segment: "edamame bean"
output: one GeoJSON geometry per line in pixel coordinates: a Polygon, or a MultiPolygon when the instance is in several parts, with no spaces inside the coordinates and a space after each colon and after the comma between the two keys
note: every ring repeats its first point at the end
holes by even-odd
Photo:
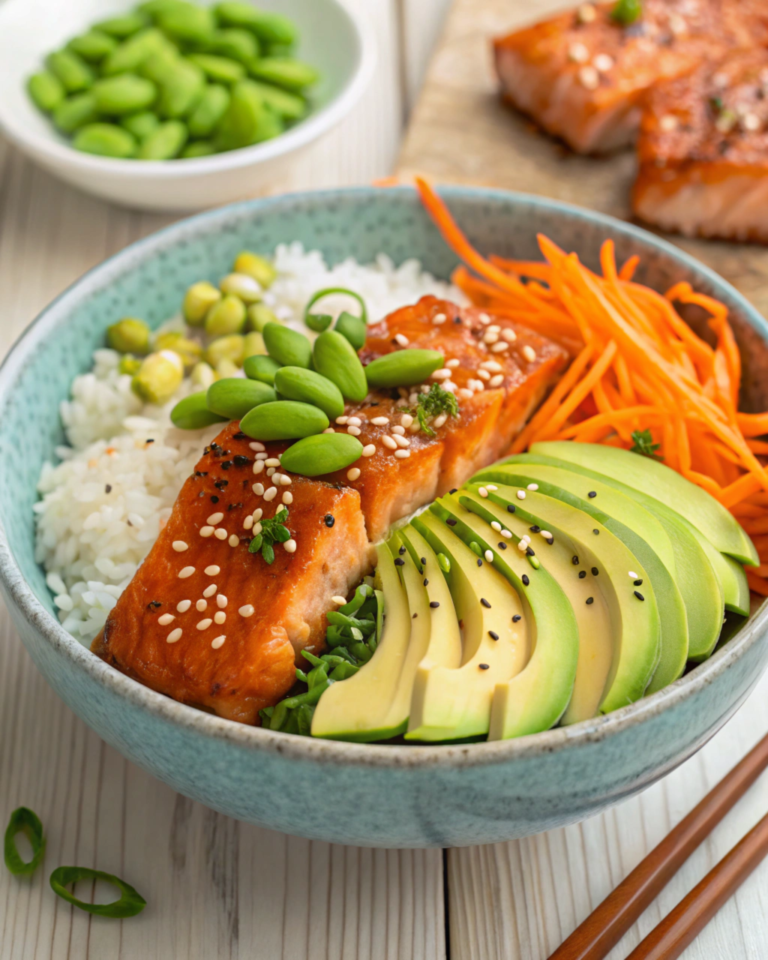
{"type": "Polygon", "coordinates": [[[120,124],[141,142],[153,133],[161,123],[156,114],[150,111],[143,111],[138,113],[129,115],[121,118],[120,124]]]}
{"type": "Polygon", "coordinates": [[[313,404],[321,409],[331,420],[344,414],[344,400],[340,390],[335,384],[320,374],[300,367],[290,366],[283,366],[275,374],[275,387],[281,396],[287,399],[313,404]]]}
{"type": "Polygon", "coordinates": [[[286,471],[309,477],[323,476],[346,468],[361,458],[363,446],[358,439],[347,434],[335,433],[311,436],[297,441],[285,450],[281,458],[281,465],[286,471]]]}
{"type": "Polygon", "coordinates": [[[136,71],[149,56],[166,49],[168,42],[164,35],[154,27],[139,32],[122,43],[107,56],[103,63],[101,68],[103,76],[112,76],[123,73],[136,71]]]}
{"type": "Polygon", "coordinates": [[[298,31],[292,20],[282,14],[257,10],[253,30],[262,42],[269,45],[279,45],[289,47],[293,46],[298,39],[298,31]]]}
{"type": "Polygon", "coordinates": [[[201,361],[194,366],[190,374],[190,378],[192,383],[207,390],[210,385],[216,381],[216,374],[213,369],[208,363],[201,361]]]}
{"type": "Polygon", "coordinates": [[[134,392],[146,402],[159,405],[168,401],[179,387],[183,379],[184,367],[180,357],[174,351],[165,350],[157,353],[150,354],[142,363],[138,372],[134,377],[131,385],[134,392]]]}
{"type": "Polygon", "coordinates": [[[252,82],[257,89],[265,105],[287,120],[299,120],[306,114],[308,105],[305,99],[301,96],[268,84],[253,80],[252,82]]]}
{"type": "Polygon", "coordinates": [[[126,159],[134,156],[137,148],[136,140],[129,132],[113,124],[103,123],[92,123],[80,128],[73,141],[73,147],[80,151],[102,156],[120,159],[126,159]]]}
{"type": "Polygon", "coordinates": [[[99,80],[93,85],[92,92],[95,98],[97,112],[102,114],[119,116],[137,112],[147,108],[153,104],[157,96],[157,88],[155,84],[148,80],[134,74],[127,73],[99,80]]]}
{"type": "Polygon", "coordinates": [[[276,373],[281,367],[273,358],[266,355],[253,355],[246,358],[243,364],[243,369],[247,377],[274,386],[276,373]]]}
{"type": "Polygon", "coordinates": [[[376,359],[365,367],[365,373],[369,385],[374,388],[392,388],[402,386],[410,386],[421,383],[428,379],[433,372],[443,366],[444,356],[438,351],[418,349],[404,349],[387,354],[376,359]]]}
{"type": "Polygon", "coordinates": [[[246,66],[260,54],[258,42],[254,34],[246,30],[238,28],[231,28],[218,31],[204,44],[206,52],[230,58],[246,66]]]}
{"type": "Polygon", "coordinates": [[[151,332],[149,326],[141,319],[126,317],[111,325],[107,329],[107,342],[109,347],[122,353],[146,354],[149,350],[151,332]]]}
{"type": "Polygon", "coordinates": [[[65,133],[70,134],[97,119],[96,103],[95,98],[91,92],[87,92],[70,97],[61,102],[55,109],[53,115],[53,120],[58,129],[65,133]]]}
{"type": "Polygon", "coordinates": [[[65,91],[63,85],[55,75],[47,71],[43,71],[32,75],[28,81],[28,91],[32,99],[39,109],[47,113],[52,111],[65,99],[65,91]]]}
{"type": "Polygon", "coordinates": [[[332,330],[320,334],[314,343],[313,356],[315,370],[336,384],[346,399],[356,402],[364,400],[369,390],[364,369],[355,350],[346,338],[336,331],[332,330]]]}
{"type": "Polygon", "coordinates": [[[195,43],[204,42],[216,30],[216,20],[210,8],[189,4],[169,7],[158,16],[158,24],[165,33],[176,40],[195,43]]]}
{"type": "Polygon", "coordinates": [[[215,130],[226,111],[230,101],[230,94],[226,87],[216,84],[211,84],[204,91],[200,99],[188,119],[188,125],[190,133],[193,137],[207,137],[215,130]]]}
{"type": "Polygon", "coordinates": [[[244,337],[238,333],[217,338],[208,345],[205,352],[205,360],[218,371],[221,364],[225,361],[234,365],[235,370],[244,363],[244,337]]]}
{"type": "Polygon", "coordinates": [[[247,311],[247,318],[249,327],[256,332],[262,333],[267,323],[279,323],[278,319],[272,310],[263,304],[258,303],[250,306],[247,311]]]}
{"type": "Polygon", "coordinates": [[[237,61],[221,56],[210,54],[201,53],[188,55],[187,59],[200,68],[211,81],[227,84],[232,84],[242,79],[245,75],[245,67],[237,61]]]}
{"type": "Polygon", "coordinates": [[[118,43],[116,39],[98,30],[91,30],[86,33],[72,39],[67,45],[67,49],[89,62],[100,62],[117,47],[118,43]]]}
{"type": "Polygon", "coordinates": [[[345,311],[340,314],[335,325],[334,329],[347,339],[356,351],[361,350],[365,343],[367,335],[367,326],[363,319],[345,311]]]}
{"type": "Polygon", "coordinates": [[[142,360],[129,354],[122,355],[118,364],[118,373],[122,375],[126,374],[132,377],[138,372],[141,366],[142,360]]]}
{"type": "Polygon", "coordinates": [[[317,70],[311,65],[295,60],[273,58],[273,59],[264,58],[255,60],[250,64],[249,71],[254,78],[271,83],[291,91],[300,91],[317,82],[319,75],[317,70]]]}
{"type": "Polygon", "coordinates": [[[232,273],[224,277],[220,283],[220,289],[225,294],[231,294],[236,296],[246,304],[254,303],[260,301],[262,297],[262,289],[258,282],[252,277],[246,274],[232,273]]]}
{"type": "Polygon", "coordinates": [[[214,285],[206,281],[201,281],[190,286],[187,291],[183,303],[183,315],[188,324],[192,326],[201,326],[204,322],[207,314],[214,304],[221,300],[222,294],[214,285]]]}
{"type": "Polygon", "coordinates": [[[228,294],[210,308],[205,319],[205,332],[212,336],[218,336],[239,333],[244,329],[246,317],[246,309],[244,303],[236,296],[228,294]]]}
{"type": "Polygon", "coordinates": [[[261,404],[276,401],[276,395],[275,390],[267,384],[255,380],[234,377],[218,380],[209,387],[207,395],[207,403],[208,409],[224,417],[238,420],[245,416],[249,411],[261,404]]]}
{"type": "Polygon", "coordinates": [[[148,0],[138,5],[138,10],[142,13],[151,18],[156,18],[173,8],[186,6],[187,0],[148,0]]]}
{"type": "Polygon", "coordinates": [[[309,368],[312,356],[312,347],[307,337],[300,333],[278,323],[269,322],[261,330],[268,353],[282,366],[293,366],[305,368],[309,368]]]}
{"type": "Polygon", "coordinates": [[[169,160],[178,156],[188,139],[188,131],[184,123],[178,120],[171,120],[159,125],[156,130],[147,137],[141,145],[137,153],[137,158],[141,160],[169,160]]]}
{"type": "Polygon", "coordinates": [[[158,113],[167,119],[177,119],[185,116],[193,110],[203,93],[205,86],[204,75],[200,69],[187,61],[179,60],[174,67],[160,83],[160,95],[157,107],[158,113]]]}
{"type": "Polygon", "coordinates": [[[68,50],[60,50],[52,53],[47,57],[46,62],[49,69],[60,81],[67,93],[75,93],[88,89],[93,82],[94,76],[92,70],[80,56],[68,50]]]}
{"type": "Polygon", "coordinates": [[[249,251],[241,251],[236,258],[234,264],[235,272],[249,275],[257,281],[263,289],[268,289],[272,284],[277,276],[277,272],[272,262],[265,258],[249,251]]]}
{"type": "Polygon", "coordinates": [[[266,355],[266,349],[262,335],[257,332],[250,332],[245,334],[244,339],[244,359],[256,355],[266,355]]]}
{"type": "Polygon", "coordinates": [[[216,5],[214,9],[217,16],[221,23],[227,26],[243,28],[253,30],[258,18],[258,12],[255,7],[248,3],[237,0],[225,0],[216,5]]]}
{"type": "Polygon", "coordinates": [[[242,148],[258,141],[260,127],[267,121],[267,112],[259,95],[248,80],[237,82],[232,89],[230,103],[219,125],[214,141],[218,150],[228,150],[242,148]]]}
{"type": "Polygon", "coordinates": [[[148,25],[148,20],[146,16],[140,12],[127,13],[128,14],[107,19],[94,25],[94,29],[98,30],[116,38],[123,39],[137,32],[148,25]]]}
{"type": "Polygon", "coordinates": [[[280,135],[285,129],[285,125],[281,117],[264,104],[262,117],[257,129],[254,143],[260,143],[274,138],[280,135]]]}
{"type": "Polygon", "coordinates": [[[137,71],[142,76],[157,84],[162,84],[170,78],[178,68],[182,60],[177,51],[169,45],[169,47],[153,53],[142,62],[137,71]]]}
{"type": "Polygon", "coordinates": [[[286,400],[278,400],[260,405],[251,410],[241,419],[240,426],[241,431],[254,439],[264,441],[290,439],[298,439],[320,433],[329,427],[329,419],[322,410],[309,404],[286,400]]]}
{"type": "Polygon", "coordinates": [[[209,156],[216,153],[213,142],[205,140],[199,140],[187,145],[181,154],[181,159],[191,159],[209,156]]]}
{"type": "Polygon", "coordinates": [[[331,325],[333,321],[333,317],[329,314],[310,313],[305,315],[305,322],[308,328],[314,332],[321,333],[328,329],[331,325]]]}
{"type": "Polygon", "coordinates": [[[175,405],[170,415],[172,423],[178,428],[188,430],[195,430],[223,422],[227,419],[209,410],[206,402],[207,392],[201,391],[185,398],[175,405]]]}

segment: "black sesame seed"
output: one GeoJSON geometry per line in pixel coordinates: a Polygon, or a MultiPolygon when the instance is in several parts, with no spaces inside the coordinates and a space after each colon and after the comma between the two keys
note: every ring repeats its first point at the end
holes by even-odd
{"type": "Polygon", "coordinates": [[[194,476],[200,478],[208,475],[208,471],[195,471],[195,472],[194,476]]]}
{"type": "Polygon", "coordinates": [[[521,579],[522,579],[522,583],[526,586],[528,586],[530,582],[529,577],[525,574],[524,573],[521,579]]]}
{"type": "Polygon", "coordinates": [[[590,498],[594,498],[597,496],[597,492],[595,491],[591,491],[588,493],[588,497],[590,498]]]}
{"type": "Polygon", "coordinates": [[[148,605],[148,607],[151,607],[156,609],[163,605],[160,601],[151,601],[148,605]]]}
{"type": "Polygon", "coordinates": [[[441,604],[437,601],[431,601],[429,605],[431,609],[435,609],[439,607],[440,605],[441,604]]]}
{"type": "Polygon", "coordinates": [[[578,575],[579,579],[583,579],[586,578],[587,574],[585,570],[581,570],[578,575]]]}
{"type": "Polygon", "coordinates": [[[516,614],[512,616],[512,622],[518,623],[522,618],[521,615],[516,614]]]}
{"type": "Polygon", "coordinates": [[[228,485],[228,481],[222,479],[214,482],[214,485],[217,489],[222,490],[228,485]]]}
{"type": "Polygon", "coordinates": [[[406,552],[406,547],[401,545],[398,552],[400,556],[404,555],[406,552]]]}
{"type": "Polygon", "coordinates": [[[507,548],[507,544],[503,541],[498,543],[498,548],[502,550],[506,550],[507,548]]]}
{"type": "Polygon", "coordinates": [[[233,434],[233,439],[240,440],[244,440],[248,439],[247,435],[242,432],[243,431],[238,431],[237,433],[233,434]]]}
{"type": "Polygon", "coordinates": [[[404,566],[405,561],[398,557],[399,558],[395,558],[394,562],[396,566],[404,566]]]}
{"type": "Polygon", "coordinates": [[[537,534],[541,532],[541,529],[539,525],[534,525],[529,528],[531,532],[537,534]]]}
{"type": "Polygon", "coordinates": [[[486,608],[490,609],[491,605],[485,598],[481,598],[480,603],[486,608]]]}
{"type": "Polygon", "coordinates": [[[490,665],[485,663],[481,663],[478,665],[480,670],[488,670],[490,667],[490,665]]]}
{"type": "Polygon", "coordinates": [[[593,604],[594,600],[593,596],[586,599],[586,604],[589,605],[593,604]]]}
{"type": "Polygon", "coordinates": [[[210,500],[214,503],[218,503],[220,498],[219,497],[215,495],[211,495],[210,500]]]}
{"type": "Polygon", "coordinates": [[[642,579],[638,579],[633,582],[634,586],[638,586],[642,585],[643,581],[642,579]]]}
{"type": "Polygon", "coordinates": [[[455,526],[457,522],[454,518],[447,518],[446,521],[447,525],[451,526],[455,526]]]}
{"type": "Polygon", "coordinates": [[[424,578],[423,580],[423,584],[425,587],[428,586],[429,582],[428,578],[424,578]]]}
{"type": "Polygon", "coordinates": [[[575,565],[579,565],[579,557],[575,554],[572,558],[572,564],[575,565]]]}
{"type": "Polygon", "coordinates": [[[591,570],[591,572],[593,576],[597,576],[599,573],[599,571],[597,567],[592,567],[591,570]]]}
{"type": "Polygon", "coordinates": [[[598,535],[599,535],[600,530],[596,528],[594,529],[593,530],[593,534],[598,535]]]}
{"type": "Polygon", "coordinates": [[[421,557],[420,560],[421,564],[424,566],[426,566],[427,561],[425,557],[421,557]]]}
{"type": "Polygon", "coordinates": [[[644,597],[639,591],[635,590],[634,593],[635,597],[637,597],[640,601],[644,601],[644,597]]]}
{"type": "Polygon", "coordinates": [[[156,441],[152,438],[148,438],[145,442],[147,444],[151,444],[155,442],[156,441]]]}
{"type": "Polygon", "coordinates": [[[478,567],[482,567],[483,565],[483,560],[479,558],[477,560],[477,565],[478,567]]]}
{"type": "Polygon", "coordinates": [[[488,633],[491,638],[495,641],[499,641],[499,635],[493,631],[489,630],[488,633]]]}
{"type": "Polygon", "coordinates": [[[414,619],[418,617],[418,613],[416,612],[412,615],[412,619],[414,619]]]}
{"type": "Polygon", "coordinates": [[[508,504],[506,510],[510,513],[515,513],[516,511],[516,506],[512,504],[508,504]]]}
{"type": "Polygon", "coordinates": [[[106,484],[105,487],[105,494],[109,494],[112,490],[112,486],[110,484],[106,484]]]}
{"type": "Polygon", "coordinates": [[[229,460],[224,460],[226,461],[222,461],[220,465],[222,469],[226,471],[233,465],[233,461],[229,460]]]}
{"type": "Polygon", "coordinates": [[[335,520],[334,516],[330,514],[326,514],[324,518],[325,525],[330,528],[334,526],[335,520]]]}
{"type": "Polygon", "coordinates": [[[454,324],[461,324],[462,322],[462,318],[458,315],[456,316],[455,316],[453,320],[454,324]]]}
{"type": "Polygon", "coordinates": [[[234,464],[237,466],[245,466],[249,465],[252,461],[247,456],[241,455],[236,455],[234,458],[234,464]]]}
{"type": "Polygon", "coordinates": [[[526,555],[529,556],[535,556],[535,554],[534,550],[530,547],[528,547],[526,551],[526,555]]]}
{"type": "Polygon", "coordinates": [[[454,488],[449,491],[449,492],[451,495],[456,493],[457,492],[457,488],[454,488]]]}

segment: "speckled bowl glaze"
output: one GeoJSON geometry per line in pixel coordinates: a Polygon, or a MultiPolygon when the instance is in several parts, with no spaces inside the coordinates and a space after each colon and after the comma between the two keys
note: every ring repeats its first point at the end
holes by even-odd
{"type": "MultiPolygon", "coordinates": [[[[23,643],[56,693],[112,746],[180,792],[233,817],[291,833],[343,843],[391,847],[460,846],[520,837],[582,819],[645,788],[694,753],[738,708],[766,666],[768,608],[763,607],[711,659],[662,692],[603,718],[515,741],[454,746],[390,747],[315,741],[235,724],[175,703],[114,671],[61,629],[34,553],[33,507],[38,472],[63,438],[57,409],[74,376],[89,367],[92,350],[102,344],[106,326],[120,315],[142,315],[155,325],[176,310],[186,287],[195,280],[222,276],[241,247],[270,251],[278,242],[299,239],[334,261],[352,255],[364,262],[384,250],[397,261],[416,256],[435,274],[447,278],[455,261],[409,188],[385,190],[363,189],[289,196],[241,204],[187,220],[132,246],[86,275],[36,318],[0,370],[0,568],[2,588],[23,643]]],[[[744,405],[756,408],[767,406],[768,324],[725,282],[677,249],[632,226],[573,207],[525,195],[458,188],[444,191],[454,213],[480,249],[520,258],[537,257],[535,235],[539,230],[595,267],[601,241],[613,237],[620,261],[637,252],[643,259],[639,279],[661,290],[682,279],[728,303],[746,364],[744,405]]]]}

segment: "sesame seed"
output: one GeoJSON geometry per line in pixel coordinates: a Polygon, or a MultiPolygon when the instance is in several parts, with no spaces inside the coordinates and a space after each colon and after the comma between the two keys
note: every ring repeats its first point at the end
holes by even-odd
{"type": "Polygon", "coordinates": [[[467,400],[471,398],[473,394],[472,395],[472,390],[465,388],[460,388],[458,391],[458,396],[462,399],[467,400]]]}
{"type": "Polygon", "coordinates": [[[295,539],[291,538],[283,544],[285,550],[289,553],[295,553],[297,548],[297,543],[295,539]]]}
{"type": "Polygon", "coordinates": [[[497,361],[491,360],[487,360],[480,364],[480,368],[485,371],[488,371],[492,373],[497,373],[502,372],[502,367],[497,361]]]}
{"type": "Polygon", "coordinates": [[[255,455],[255,460],[258,461],[264,461],[269,458],[269,454],[265,452],[260,452],[255,455]]]}
{"type": "Polygon", "coordinates": [[[359,417],[355,416],[349,416],[347,422],[349,425],[356,426],[362,426],[362,421],[359,417]]]}
{"type": "Polygon", "coordinates": [[[439,313],[434,316],[432,320],[433,324],[440,325],[446,322],[447,318],[446,313],[439,313]]]}
{"type": "Polygon", "coordinates": [[[577,63],[586,63],[589,59],[589,50],[583,43],[575,42],[570,45],[568,51],[568,56],[571,61],[577,63]]]}
{"type": "Polygon", "coordinates": [[[489,386],[492,388],[496,388],[502,385],[504,378],[504,374],[496,374],[489,382],[489,386]]]}
{"type": "Polygon", "coordinates": [[[400,425],[394,425],[391,429],[392,435],[398,435],[402,436],[405,432],[404,426],[400,425]]]}
{"type": "Polygon", "coordinates": [[[587,577],[587,573],[585,570],[581,570],[578,574],[579,579],[583,579],[587,577]]]}
{"type": "Polygon", "coordinates": [[[274,475],[276,471],[276,467],[271,467],[267,469],[266,474],[267,477],[270,478],[274,475]]]}
{"type": "Polygon", "coordinates": [[[486,486],[487,490],[492,491],[497,491],[498,487],[495,485],[491,484],[487,484],[486,486]]]}
{"type": "Polygon", "coordinates": [[[410,451],[406,449],[399,449],[395,451],[394,456],[399,459],[405,459],[410,457],[410,451]]]}
{"type": "Polygon", "coordinates": [[[483,342],[489,345],[494,344],[499,341],[499,337],[497,331],[489,326],[483,336],[483,342]]]}
{"type": "Polygon", "coordinates": [[[496,353],[500,353],[508,350],[509,344],[505,341],[501,341],[491,346],[491,352],[496,353]]]}
{"type": "Polygon", "coordinates": [[[238,536],[234,534],[231,534],[228,540],[230,547],[234,547],[238,546],[240,541],[238,536]]]}
{"type": "Polygon", "coordinates": [[[541,536],[545,539],[549,540],[553,540],[554,539],[553,535],[550,531],[546,530],[541,530],[541,536]]]}
{"type": "Polygon", "coordinates": [[[642,585],[643,581],[643,580],[639,578],[635,580],[634,579],[633,583],[635,586],[639,586],[642,585]]]}
{"type": "Polygon", "coordinates": [[[403,333],[397,333],[394,338],[399,345],[406,348],[409,344],[409,340],[403,333]]]}
{"type": "Polygon", "coordinates": [[[528,586],[530,584],[530,580],[526,574],[523,574],[521,578],[522,582],[524,586],[528,586]]]}
{"type": "Polygon", "coordinates": [[[223,528],[219,528],[215,530],[214,535],[216,538],[223,541],[228,538],[228,532],[223,528]]]}
{"type": "Polygon", "coordinates": [[[517,498],[523,501],[526,497],[526,493],[522,490],[518,490],[517,493],[517,498]]]}
{"type": "Polygon", "coordinates": [[[488,491],[485,487],[481,487],[477,490],[481,497],[486,498],[488,497],[488,491]]]}
{"type": "Polygon", "coordinates": [[[514,343],[517,339],[517,335],[515,331],[511,328],[507,328],[501,331],[501,337],[509,343],[514,343]]]}
{"type": "Polygon", "coordinates": [[[596,528],[594,529],[593,530],[593,534],[598,535],[599,535],[600,531],[600,530],[596,528]]]}
{"type": "Polygon", "coordinates": [[[457,522],[454,518],[447,518],[445,522],[450,526],[454,526],[458,523],[457,522]]]}
{"type": "Polygon", "coordinates": [[[679,124],[677,117],[671,114],[668,114],[661,117],[659,123],[660,129],[665,132],[671,132],[676,130],[679,124]]]}
{"type": "Polygon", "coordinates": [[[215,528],[211,526],[203,526],[200,530],[200,537],[207,538],[213,535],[215,528]]]}
{"type": "Polygon", "coordinates": [[[390,450],[397,450],[397,444],[395,440],[391,436],[387,435],[383,435],[381,439],[383,444],[390,450]]]}
{"type": "Polygon", "coordinates": [[[203,597],[209,598],[215,594],[217,589],[216,584],[210,584],[203,592],[203,597]]]}
{"type": "Polygon", "coordinates": [[[260,442],[254,441],[249,443],[249,448],[255,451],[262,452],[265,450],[265,446],[260,442]]]}
{"type": "Polygon", "coordinates": [[[362,456],[367,458],[373,456],[376,452],[376,445],[372,443],[365,446],[362,451],[362,456]]]}
{"type": "Polygon", "coordinates": [[[631,579],[636,579],[639,575],[634,571],[629,570],[631,571],[628,571],[628,574],[631,579]]]}
{"type": "Polygon", "coordinates": [[[176,608],[178,612],[183,613],[188,611],[191,606],[191,600],[185,599],[178,603],[176,608]]]}
{"type": "Polygon", "coordinates": [[[538,484],[534,483],[531,483],[527,485],[527,489],[534,492],[538,490],[539,489],[538,484]]]}
{"type": "Polygon", "coordinates": [[[226,608],[228,604],[228,599],[224,594],[219,594],[216,599],[217,605],[220,609],[226,608]]]}
{"type": "Polygon", "coordinates": [[[577,15],[578,22],[583,24],[592,23],[596,18],[597,12],[594,6],[590,3],[585,3],[578,8],[577,15]]]}
{"type": "Polygon", "coordinates": [[[270,502],[274,499],[278,492],[276,487],[270,487],[264,494],[264,499],[269,502],[270,502]]]}
{"type": "Polygon", "coordinates": [[[489,563],[493,561],[493,555],[492,551],[489,549],[485,551],[484,556],[487,562],[489,562],[489,563]]]}
{"type": "Polygon", "coordinates": [[[204,569],[204,573],[209,576],[217,576],[221,572],[221,568],[217,565],[210,565],[204,569]]]}
{"type": "Polygon", "coordinates": [[[485,598],[481,598],[480,602],[485,608],[490,609],[491,605],[485,598]]]}
{"type": "Polygon", "coordinates": [[[537,358],[536,352],[531,346],[526,344],[522,349],[522,354],[525,359],[530,363],[534,362],[537,358]]]}
{"type": "Polygon", "coordinates": [[[460,366],[460,361],[458,358],[454,358],[447,361],[445,365],[447,368],[454,369],[460,366]]]}
{"type": "Polygon", "coordinates": [[[249,618],[255,613],[255,609],[253,605],[247,604],[239,608],[238,612],[241,616],[245,618],[249,618]]]}
{"type": "Polygon", "coordinates": [[[263,483],[257,483],[252,486],[252,490],[255,495],[260,496],[264,494],[265,489],[263,483]]]}
{"type": "Polygon", "coordinates": [[[285,491],[282,496],[282,501],[284,505],[289,505],[293,503],[293,496],[291,492],[285,491]]]}
{"type": "Polygon", "coordinates": [[[175,540],[172,544],[174,551],[179,552],[185,552],[188,548],[188,544],[184,541],[180,540],[175,540]]]}
{"type": "Polygon", "coordinates": [[[166,639],[168,644],[172,644],[176,642],[181,638],[182,634],[182,628],[176,628],[168,634],[166,639]]]}
{"type": "Polygon", "coordinates": [[[439,608],[440,604],[438,601],[431,601],[429,605],[431,607],[430,608],[434,609],[439,608]]]}
{"type": "Polygon", "coordinates": [[[496,531],[500,533],[501,531],[501,526],[499,522],[497,521],[492,521],[491,523],[491,527],[496,531]]]}
{"type": "Polygon", "coordinates": [[[496,333],[498,334],[501,330],[501,326],[497,324],[492,324],[487,328],[489,332],[496,333]]]}
{"type": "Polygon", "coordinates": [[[411,441],[403,436],[399,435],[395,435],[393,439],[399,448],[408,448],[411,441]]]}
{"type": "Polygon", "coordinates": [[[226,613],[223,611],[219,611],[214,614],[214,622],[219,625],[223,624],[226,620],[226,613]]]}
{"type": "Polygon", "coordinates": [[[441,414],[437,417],[436,417],[432,424],[433,427],[437,429],[441,428],[447,420],[447,414],[441,414]]]}
{"type": "Polygon", "coordinates": [[[197,612],[204,612],[207,608],[207,601],[204,599],[199,599],[195,605],[197,612]]]}
{"type": "Polygon", "coordinates": [[[264,460],[256,460],[253,465],[253,473],[257,475],[264,471],[264,460]]]}
{"type": "Polygon", "coordinates": [[[586,599],[586,604],[589,605],[593,604],[594,602],[594,598],[592,597],[590,597],[586,599]]]}
{"type": "Polygon", "coordinates": [[[324,430],[323,429],[323,434],[327,434],[326,435],[335,433],[335,430],[331,427],[329,427],[324,430]]]}
{"type": "Polygon", "coordinates": [[[517,614],[512,616],[512,621],[516,623],[520,621],[522,619],[521,615],[517,614]]]}
{"type": "Polygon", "coordinates": [[[518,549],[524,554],[527,550],[527,542],[523,540],[519,540],[517,544],[518,549]]]}
{"type": "Polygon", "coordinates": [[[598,72],[592,65],[585,65],[579,70],[578,74],[579,80],[582,86],[589,90],[594,90],[598,87],[600,82],[598,72]]]}
{"type": "Polygon", "coordinates": [[[220,635],[214,639],[211,643],[211,647],[214,649],[218,649],[222,647],[226,639],[226,635],[220,635]]]}
{"type": "Polygon", "coordinates": [[[495,641],[499,641],[499,635],[495,632],[489,629],[488,633],[491,638],[495,641]]]}
{"type": "Polygon", "coordinates": [[[191,566],[185,566],[178,574],[179,579],[186,579],[192,576],[195,572],[195,567],[191,566]]]}
{"type": "Polygon", "coordinates": [[[346,602],[346,598],[339,595],[335,595],[330,599],[338,605],[345,605],[347,601],[346,602]]]}
{"type": "Polygon", "coordinates": [[[284,486],[288,486],[292,484],[292,478],[285,474],[280,475],[280,485],[284,486]]]}
{"type": "Polygon", "coordinates": [[[598,53],[593,60],[593,64],[596,70],[601,73],[607,73],[614,67],[614,59],[608,53],[598,53]]]}
{"type": "Polygon", "coordinates": [[[490,665],[485,663],[481,663],[477,666],[482,670],[486,670],[490,669],[490,665]]]}
{"type": "Polygon", "coordinates": [[[244,519],[243,526],[245,530],[249,530],[253,527],[254,523],[253,516],[249,515],[244,519]]]}
{"type": "Polygon", "coordinates": [[[208,524],[215,526],[223,520],[224,516],[223,512],[218,512],[209,516],[207,520],[208,524]]]}
{"type": "Polygon", "coordinates": [[[639,591],[635,590],[634,595],[638,600],[643,601],[644,601],[644,597],[639,591]]]}
{"type": "Polygon", "coordinates": [[[490,316],[485,313],[479,313],[478,318],[479,322],[486,325],[490,324],[491,320],[490,316]]]}
{"type": "Polygon", "coordinates": [[[359,478],[361,474],[361,470],[356,467],[352,467],[347,473],[347,479],[351,481],[355,481],[359,478]]]}
{"type": "Polygon", "coordinates": [[[355,426],[350,426],[347,431],[349,435],[357,437],[361,434],[360,428],[355,426]]]}
{"type": "Polygon", "coordinates": [[[372,419],[371,423],[378,426],[383,426],[389,424],[389,418],[385,416],[379,416],[372,419]]]}
{"type": "Polygon", "coordinates": [[[168,613],[161,615],[158,619],[158,625],[165,626],[171,623],[175,618],[173,614],[168,613]]]}
{"type": "Polygon", "coordinates": [[[442,380],[446,380],[450,378],[451,374],[451,370],[445,367],[434,371],[431,375],[431,379],[438,381],[442,380]]]}
{"type": "Polygon", "coordinates": [[[491,375],[487,369],[479,368],[477,372],[479,378],[480,378],[484,381],[488,381],[491,379],[491,375]]]}
{"type": "Polygon", "coordinates": [[[254,522],[258,521],[262,518],[263,514],[263,510],[260,508],[256,508],[253,513],[253,518],[254,522]]]}
{"type": "Polygon", "coordinates": [[[196,629],[202,632],[210,627],[213,621],[209,618],[205,618],[200,621],[196,624],[196,629]]]}
{"type": "Polygon", "coordinates": [[[344,415],[337,417],[335,422],[340,425],[344,425],[347,424],[349,418],[345,415],[344,415]]]}
{"type": "Polygon", "coordinates": [[[761,122],[758,116],[753,113],[748,113],[743,117],[742,124],[745,130],[752,132],[754,132],[761,128],[761,122]]]}

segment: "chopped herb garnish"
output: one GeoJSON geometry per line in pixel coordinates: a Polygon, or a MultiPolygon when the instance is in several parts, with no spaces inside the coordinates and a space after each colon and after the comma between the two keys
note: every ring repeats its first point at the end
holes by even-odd
{"type": "Polygon", "coordinates": [[[642,4],[641,0],[617,0],[611,12],[611,18],[616,22],[624,26],[628,26],[639,20],[642,15],[642,4]]]}
{"type": "Polygon", "coordinates": [[[657,453],[661,445],[653,442],[653,438],[649,429],[641,431],[633,431],[631,437],[633,441],[633,445],[630,451],[646,456],[652,459],[663,460],[664,458],[657,453]]]}
{"type": "Polygon", "coordinates": [[[434,431],[427,422],[428,417],[436,417],[442,414],[453,417],[459,416],[459,405],[455,396],[437,383],[433,383],[428,394],[419,394],[416,406],[412,412],[416,415],[422,431],[432,438],[436,435],[434,431]]]}
{"type": "Polygon", "coordinates": [[[18,807],[11,815],[4,837],[4,858],[7,869],[13,874],[19,876],[27,876],[32,874],[42,862],[45,850],[45,840],[41,821],[33,811],[25,807],[18,807]],[[20,856],[16,846],[16,836],[20,833],[24,833],[27,837],[32,848],[32,859],[26,863],[20,856]]]}
{"type": "Polygon", "coordinates": [[[256,553],[261,552],[262,556],[267,563],[271,565],[275,560],[274,543],[286,543],[291,537],[290,532],[285,525],[288,517],[288,508],[283,506],[273,518],[260,520],[261,530],[251,541],[249,545],[249,553],[256,553]]]}
{"type": "Polygon", "coordinates": [[[50,877],[50,885],[56,894],[75,906],[87,912],[100,916],[114,918],[125,918],[137,915],[145,908],[146,901],[133,887],[113,875],[86,867],[64,866],[54,870],[50,877]],[[79,900],[65,888],[69,885],[84,880],[102,880],[118,888],[122,894],[118,900],[107,904],[94,904],[79,900]]]}

